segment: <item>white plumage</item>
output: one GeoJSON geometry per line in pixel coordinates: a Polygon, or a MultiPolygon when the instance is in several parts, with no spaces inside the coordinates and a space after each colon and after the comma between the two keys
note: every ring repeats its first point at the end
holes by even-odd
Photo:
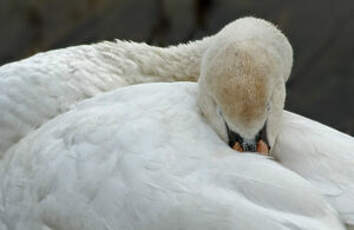
{"type": "Polygon", "coordinates": [[[320,191],[339,213],[341,217],[346,223],[354,226],[354,138],[324,125],[314,121],[289,112],[285,112],[281,124],[282,129],[277,140],[273,154],[279,161],[284,166],[300,174],[320,190],[320,191]]]}
{"type": "Polygon", "coordinates": [[[1,110],[0,123],[0,158],[10,146],[17,142],[30,132],[56,116],[70,109],[71,105],[84,99],[92,97],[100,93],[124,86],[140,83],[158,81],[194,80],[199,76],[201,56],[207,46],[209,38],[189,44],[166,48],[152,47],[142,43],[137,43],[120,41],[112,42],[104,42],[92,45],[84,45],[41,53],[27,59],[5,65],[0,68],[0,106],[1,110]]]}
{"type": "Polygon", "coordinates": [[[2,163],[2,207],[1,220],[11,229],[41,229],[45,226],[50,229],[143,229],[148,230],[181,229],[342,229],[334,211],[319,194],[312,185],[299,176],[283,168],[275,162],[264,157],[252,154],[237,154],[221,141],[212,129],[204,122],[196,103],[197,88],[195,83],[160,84],[135,86],[108,93],[81,103],[70,111],[48,122],[8,151],[2,163]]]}
{"type": "MultiPolygon", "coordinates": [[[[343,229],[341,222],[354,225],[354,174],[352,168],[354,139],[311,120],[287,112],[283,113],[280,123],[278,111],[282,111],[282,96],[278,93],[269,100],[274,108],[270,113],[270,134],[273,154],[285,168],[268,158],[252,154],[240,154],[230,149],[225,143],[224,131],[214,114],[203,107],[209,103],[202,100],[204,93],[195,83],[164,83],[133,86],[113,91],[113,89],[144,82],[163,81],[197,80],[203,67],[201,63],[206,51],[215,44],[215,39],[237,35],[241,39],[262,30],[264,35],[256,38],[265,41],[265,54],[269,59],[280,60],[274,67],[280,74],[275,87],[283,87],[293,60],[289,56],[287,40],[268,23],[258,19],[246,18],[232,23],[217,35],[189,44],[166,48],[159,48],[141,44],[118,41],[114,43],[106,42],[88,46],[81,46],[43,53],[22,61],[5,65],[0,68],[0,213],[0,229],[128,229],[160,230],[170,229],[343,229]]],[[[216,106],[206,106],[208,110],[216,106]]]]}

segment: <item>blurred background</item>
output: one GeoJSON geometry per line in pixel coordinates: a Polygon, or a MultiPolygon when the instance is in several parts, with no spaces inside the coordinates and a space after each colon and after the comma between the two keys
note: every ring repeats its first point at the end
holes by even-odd
{"type": "Polygon", "coordinates": [[[214,33],[221,29],[225,24],[239,17],[251,15],[267,19],[277,24],[287,36],[294,47],[295,63],[292,75],[287,85],[288,93],[286,108],[293,111],[334,127],[344,132],[354,135],[354,0],[296,0],[184,0],[0,0],[0,65],[27,57],[38,52],[80,44],[98,42],[104,40],[112,40],[116,38],[128,40],[143,41],[153,45],[166,46],[197,39],[214,33]]]}

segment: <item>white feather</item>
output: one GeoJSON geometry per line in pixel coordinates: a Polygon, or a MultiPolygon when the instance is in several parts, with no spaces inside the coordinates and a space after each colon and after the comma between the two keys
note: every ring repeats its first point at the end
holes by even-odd
{"type": "Polygon", "coordinates": [[[72,110],[48,122],[40,128],[24,138],[7,152],[2,162],[0,178],[2,195],[1,203],[0,222],[9,229],[127,229],[161,230],[168,229],[312,229],[343,229],[335,211],[331,208],[312,185],[302,178],[269,159],[253,154],[240,154],[230,149],[203,120],[196,103],[197,87],[195,83],[161,83],[128,87],[82,102],[72,110]]]}
{"type": "MultiPolygon", "coordinates": [[[[0,230],[27,229],[187,229],[343,229],[336,213],[323,197],[339,212],[341,220],[348,224],[353,224],[353,138],[305,118],[285,112],[280,127],[281,132],[272,151],[281,164],[298,173],[301,177],[264,157],[247,154],[240,155],[229,149],[201,115],[196,102],[197,86],[189,83],[147,85],[122,89],[76,104],[83,100],[114,89],[138,83],[161,81],[197,80],[200,74],[202,56],[211,43],[214,36],[196,42],[167,48],[152,47],[145,44],[117,41],[75,47],[38,54],[28,59],[0,67],[0,191],[0,230]]],[[[237,27],[237,31],[232,31],[233,26],[226,26],[227,37],[247,38],[248,34],[267,40],[263,45],[283,62],[276,62],[285,81],[288,77],[292,61],[290,44],[274,42],[286,38],[279,35],[271,24],[261,20],[246,18],[237,27]],[[266,26],[262,37],[257,33],[265,22],[266,26]]]]}
{"type": "Polygon", "coordinates": [[[326,198],[339,212],[341,216],[346,223],[354,225],[354,138],[324,125],[296,114],[288,112],[284,112],[281,124],[281,131],[274,147],[274,155],[282,165],[298,173],[316,186],[326,198]]]}
{"type": "Polygon", "coordinates": [[[125,86],[139,83],[159,81],[196,80],[199,75],[201,55],[207,46],[209,38],[202,40],[168,48],[162,48],[149,46],[143,43],[137,43],[120,41],[112,42],[103,42],[92,45],[84,45],[41,53],[27,59],[5,65],[0,68],[0,106],[1,110],[0,119],[0,158],[10,146],[16,143],[33,130],[39,127],[47,121],[68,110],[75,103],[103,92],[125,86]]]}

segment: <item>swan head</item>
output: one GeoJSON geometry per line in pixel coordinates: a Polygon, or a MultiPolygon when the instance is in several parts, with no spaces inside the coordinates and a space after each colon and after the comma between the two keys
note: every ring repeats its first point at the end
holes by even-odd
{"type": "Polygon", "coordinates": [[[272,24],[261,19],[247,17],[235,21],[226,26],[218,33],[203,56],[199,81],[199,92],[198,101],[203,114],[214,129],[223,140],[231,146],[238,142],[244,151],[256,152],[258,143],[261,139],[271,148],[279,131],[279,124],[284,106],[285,98],[285,83],[289,77],[292,66],[292,48],[285,36],[272,24]]]}

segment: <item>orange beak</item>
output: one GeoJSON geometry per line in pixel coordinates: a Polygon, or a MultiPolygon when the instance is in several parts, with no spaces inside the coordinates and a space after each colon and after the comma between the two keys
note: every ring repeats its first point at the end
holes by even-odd
{"type": "MultiPolygon", "coordinates": [[[[257,152],[261,154],[262,155],[270,156],[269,155],[269,149],[267,145],[263,140],[259,140],[257,144],[257,152]]],[[[239,142],[236,142],[232,148],[237,151],[240,152],[244,152],[243,148],[242,147],[239,142]]]]}

